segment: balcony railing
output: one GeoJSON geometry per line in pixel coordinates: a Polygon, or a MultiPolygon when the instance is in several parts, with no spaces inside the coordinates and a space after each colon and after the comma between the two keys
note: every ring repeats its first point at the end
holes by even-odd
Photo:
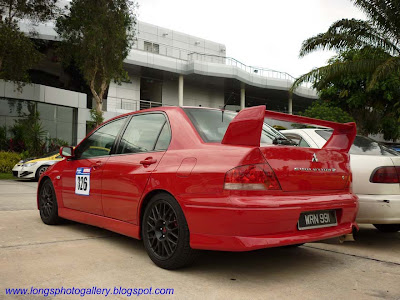
{"type": "MultiPolygon", "coordinates": [[[[289,74],[285,72],[275,71],[277,70],[263,68],[259,67],[249,66],[233,58],[229,57],[208,54],[202,53],[193,52],[188,55],[188,61],[201,61],[215,63],[219,63],[227,65],[236,67],[246,72],[264,77],[272,78],[276,79],[287,80],[290,82],[295,82],[296,78],[289,74]]],[[[300,86],[310,88],[313,86],[309,83],[304,83],[300,86]]]]}
{"type": "Polygon", "coordinates": [[[164,106],[168,106],[167,104],[163,104],[159,102],[150,101],[144,100],[136,100],[120,98],[112,97],[108,97],[107,105],[107,109],[108,111],[112,111],[118,109],[122,109],[131,111],[135,111],[140,110],[156,107],[164,106]]]}
{"type": "MultiPolygon", "coordinates": [[[[139,37],[136,43],[135,43],[133,48],[139,50],[148,52],[159,55],[166,56],[183,60],[188,61],[201,61],[205,62],[222,64],[236,67],[246,72],[264,77],[272,78],[276,79],[287,80],[291,82],[295,82],[296,78],[285,72],[281,72],[276,70],[253,66],[249,66],[241,62],[234,58],[223,56],[204,53],[194,52],[189,51],[185,49],[180,48],[157,42],[153,42],[140,38],[139,37]],[[143,45],[145,41],[153,44],[157,44],[157,47],[149,49],[154,51],[145,50],[143,45]]],[[[311,84],[305,83],[300,85],[311,89],[311,84]]]]}

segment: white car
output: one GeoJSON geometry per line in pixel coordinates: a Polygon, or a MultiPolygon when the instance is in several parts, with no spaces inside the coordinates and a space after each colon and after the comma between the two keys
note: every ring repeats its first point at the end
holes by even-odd
{"type": "MultiPolygon", "coordinates": [[[[372,224],[379,230],[383,232],[396,232],[400,230],[400,154],[369,138],[357,135],[350,150],[350,165],[352,170],[353,180],[353,191],[359,198],[359,211],[357,217],[357,223],[363,223],[372,224]]],[[[290,130],[283,130],[280,132],[295,142],[301,147],[322,148],[333,132],[326,129],[292,129],[290,130]]]]}
{"type": "Polygon", "coordinates": [[[28,159],[22,160],[17,163],[12,170],[14,176],[18,178],[25,179],[33,179],[38,180],[42,174],[46,171],[48,167],[63,159],[56,150],[55,152],[49,153],[41,157],[34,159],[28,159]]]}

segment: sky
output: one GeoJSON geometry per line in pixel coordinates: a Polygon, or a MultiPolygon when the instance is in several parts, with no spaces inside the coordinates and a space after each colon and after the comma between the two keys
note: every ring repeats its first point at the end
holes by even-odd
{"type": "Polygon", "coordinates": [[[325,51],[318,51],[299,59],[300,45],[304,40],[321,32],[325,32],[334,21],[345,18],[365,19],[365,15],[348,0],[246,0],[242,1],[232,0],[138,0],[139,5],[138,14],[138,19],[155,25],[178,31],[216,42],[225,44],[227,57],[232,57],[247,65],[286,72],[296,77],[308,72],[313,68],[322,66],[336,53],[325,51]]]}

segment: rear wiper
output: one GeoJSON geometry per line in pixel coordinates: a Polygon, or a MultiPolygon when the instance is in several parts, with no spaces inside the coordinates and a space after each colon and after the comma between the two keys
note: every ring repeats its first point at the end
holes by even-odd
{"type": "Polygon", "coordinates": [[[286,145],[297,146],[297,143],[291,140],[281,137],[275,137],[273,141],[273,144],[278,145],[286,145]]]}

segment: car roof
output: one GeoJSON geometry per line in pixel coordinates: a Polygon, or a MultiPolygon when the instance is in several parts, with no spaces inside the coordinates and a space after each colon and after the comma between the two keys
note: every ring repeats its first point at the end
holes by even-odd
{"type": "MultiPolygon", "coordinates": [[[[166,112],[176,110],[174,111],[178,110],[183,111],[181,110],[186,108],[195,109],[214,110],[218,110],[222,111],[224,109],[218,108],[203,107],[195,106],[159,106],[161,107],[157,107],[140,110],[127,113],[119,115],[108,120],[102,123],[103,124],[105,123],[119,118],[137,114],[140,114],[150,112],[159,112],[161,111],[166,112]]],[[[228,112],[236,113],[237,112],[231,111],[228,112]]]]}

